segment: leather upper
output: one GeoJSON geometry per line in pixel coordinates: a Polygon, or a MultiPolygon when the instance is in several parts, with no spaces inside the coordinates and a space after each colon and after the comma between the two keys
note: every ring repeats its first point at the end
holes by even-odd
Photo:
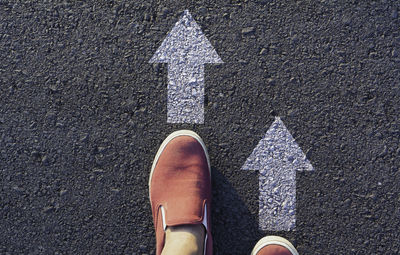
{"type": "Polygon", "coordinates": [[[157,248],[156,254],[160,254],[164,245],[165,234],[162,222],[161,205],[164,209],[166,226],[174,226],[186,224],[201,224],[204,216],[205,204],[207,204],[207,239],[207,249],[206,254],[212,254],[212,244],[210,220],[211,204],[211,181],[209,169],[206,156],[202,146],[196,139],[190,136],[178,136],[171,140],[166,146],[159,157],[151,177],[150,188],[150,198],[152,209],[154,224],[156,230],[157,248]]]}

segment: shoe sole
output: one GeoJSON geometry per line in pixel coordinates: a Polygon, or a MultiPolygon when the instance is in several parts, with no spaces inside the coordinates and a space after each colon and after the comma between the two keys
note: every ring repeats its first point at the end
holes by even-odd
{"type": "Polygon", "coordinates": [[[267,236],[259,240],[253,249],[251,253],[251,255],[257,255],[258,252],[265,246],[273,244],[282,246],[286,248],[294,255],[299,255],[299,254],[295,248],[287,239],[277,236],[267,236]]]}
{"type": "Polygon", "coordinates": [[[159,148],[155,157],[153,161],[149,178],[149,198],[150,196],[150,186],[152,178],[153,173],[156,166],[159,158],[161,154],[169,142],[175,138],[181,136],[189,136],[197,140],[201,145],[204,151],[207,161],[210,176],[211,178],[211,170],[209,156],[205,144],[201,138],[198,134],[192,131],[188,130],[180,130],[172,133],[165,139],[159,148]]]}

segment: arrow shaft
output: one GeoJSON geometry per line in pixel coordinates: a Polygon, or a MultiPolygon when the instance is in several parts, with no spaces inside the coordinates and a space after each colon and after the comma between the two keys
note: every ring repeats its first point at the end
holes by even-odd
{"type": "Polygon", "coordinates": [[[259,189],[260,193],[259,200],[259,226],[261,230],[282,231],[289,231],[294,229],[296,224],[296,170],[283,162],[276,162],[271,162],[264,170],[260,171],[259,184],[259,189]]]}
{"type": "Polygon", "coordinates": [[[204,65],[194,63],[192,64],[183,63],[181,64],[172,63],[168,65],[168,91],[167,114],[167,123],[197,123],[199,124],[204,123],[204,65]]]}

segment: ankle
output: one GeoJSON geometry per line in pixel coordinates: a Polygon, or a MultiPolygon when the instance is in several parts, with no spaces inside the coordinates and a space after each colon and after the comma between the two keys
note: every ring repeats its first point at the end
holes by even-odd
{"type": "Polygon", "coordinates": [[[191,254],[195,255],[199,254],[203,254],[205,233],[205,228],[201,223],[196,225],[183,225],[172,227],[167,227],[166,231],[166,235],[164,248],[162,253],[163,255],[174,254],[191,254]]]}

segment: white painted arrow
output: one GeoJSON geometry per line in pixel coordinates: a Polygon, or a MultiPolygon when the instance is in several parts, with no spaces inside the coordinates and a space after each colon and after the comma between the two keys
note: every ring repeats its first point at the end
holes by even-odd
{"type": "Polygon", "coordinates": [[[167,36],[149,62],[152,63],[168,63],[168,87],[167,120],[168,123],[204,123],[204,63],[224,63],[218,55],[195,21],[190,14],[188,10],[185,10],[183,15],[167,36]]]}
{"type": "Polygon", "coordinates": [[[260,141],[252,153],[247,159],[242,168],[244,170],[259,170],[259,226],[261,230],[282,231],[289,231],[295,229],[296,221],[296,171],[306,170],[311,171],[314,169],[279,117],[276,117],[274,122],[266,133],[264,138],[260,141]]]}

